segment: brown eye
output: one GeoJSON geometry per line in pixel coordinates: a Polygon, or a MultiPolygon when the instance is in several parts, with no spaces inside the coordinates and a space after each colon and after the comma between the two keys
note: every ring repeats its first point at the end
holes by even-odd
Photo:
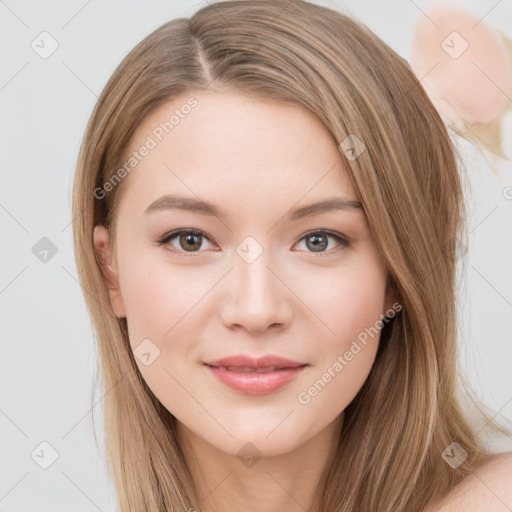
{"type": "Polygon", "coordinates": [[[181,247],[186,249],[186,250],[190,249],[194,251],[200,249],[202,244],[201,235],[193,234],[181,234],[178,239],[181,247]]]}
{"type": "Polygon", "coordinates": [[[159,245],[171,245],[170,249],[177,252],[188,253],[200,252],[204,240],[209,240],[209,238],[203,233],[199,231],[189,230],[181,230],[173,231],[157,241],[159,245]],[[176,238],[177,245],[173,242],[176,238]]]}

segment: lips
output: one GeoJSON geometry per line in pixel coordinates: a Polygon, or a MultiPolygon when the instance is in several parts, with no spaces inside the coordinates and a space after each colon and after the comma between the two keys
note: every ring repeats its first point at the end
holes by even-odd
{"type": "Polygon", "coordinates": [[[248,356],[241,355],[210,361],[203,363],[219,381],[237,391],[248,395],[262,395],[271,393],[276,391],[295,379],[309,365],[277,356],[269,355],[258,358],[253,358],[248,356]]]}

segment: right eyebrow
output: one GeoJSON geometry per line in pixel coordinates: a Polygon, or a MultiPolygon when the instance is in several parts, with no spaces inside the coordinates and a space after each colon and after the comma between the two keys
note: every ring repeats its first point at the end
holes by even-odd
{"type": "Polygon", "coordinates": [[[161,197],[149,205],[146,209],[144,213],[147,214],[154,211],[172,209],[178,209],[200,214],[221,217],[226,217],[227,213],[220,208],[208,202],[188,197],[169,194],[161,197]]]}

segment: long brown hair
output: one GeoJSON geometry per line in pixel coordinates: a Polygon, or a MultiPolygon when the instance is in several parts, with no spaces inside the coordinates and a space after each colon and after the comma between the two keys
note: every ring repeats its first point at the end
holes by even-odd
{"type": "MultiPolygon", "coordinates": [[[[97,192],[119,175],[134,131],[151,111],[174,98],[207,89],[243,91],[255,97],[303,106],[324,122],[339,149],[388,272],[390,286],[395,290],[403,310],[383,329],[375,362],[367,381],[345,411],[344,427],[317,489],[321,512],[417,511],[446,492],[491,455],[461,405],[457,393],[464,383],[457,366],[456,303],[456,264],[466,243],[463,191],[458,170],[459,158],[443,122],[407,62],[357,20],[331,9],[300,1],[222,1],[205,6],[190,18],[172,19],[150,34],[127,55],[107,83],[90,118],[81,147],[73,190],[73,233],[78,272],[99,347],[105,414],[105,440],[109,473],[114,479],[121,511],[130,512],[201,509],[197,489],[177,434],[176,418],[154,397],[138,371],[128,340],[126,320],[114,316],[99,259],[94,250],[93,229],[97,224],[108,226],[114,241],[117,206],[127,180],[122,180],[103,197],[97,192]],[[455,442],[469,454],[462,464],[453,468],[441,454],[455,442]],[[366,148],[357,158],[348,158],[342,150],[346,137],[355,135],[366,148]]],[[[482,409],[484,421],[495,425],[482,409]]]]}

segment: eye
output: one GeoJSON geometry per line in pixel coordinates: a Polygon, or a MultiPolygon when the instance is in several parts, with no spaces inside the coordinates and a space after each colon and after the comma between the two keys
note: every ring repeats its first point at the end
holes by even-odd
{"type": "Polygon", "coordinates": [[[305,241],[306,248],[312,250],[310,252],[323,254],[329,252],[332,247],[328,251],[324,250],[327,249],[329,245],[329,239],[335,239],[341,246],[340,250],[350,247],[350,243],[347,238],[338,233],[327,230],[323,230],[319,231],[313,231],[306,234],[299,242],[305,241]]]}
{"type": "MultiPolygon", "coordinates": [[[[177,252],[188,253],[201,252],[199,251],[203,244],[201,239],[210,240],[204,233],[196,230],[184,229],[176,230],[169,233],[156,242],[160,245],[166,245],[170,244],[174,249],[170,249],[177,252]],[[178,247],[169,242],[177,238],[178,247]]],[[[185,254],[188,256],[192,256],[195,254],[185,254]]]]}
{"type": "MultiPolygon", "coordinates": [[[[156,242],[161,246],[171,245],[171,250],[186,256],[196,256],[192,253],[202,252],[200,250],[203,246],[204,239],[211,242],[210,238],[200,231],[189,229],[180,229],[171,232],[165,235],[156,242]],[[173,242],[176,238],[177,247],[173,242]]],[[[340,250],[350,247],[350,243],[346,237],[336,232],[325,230],[318,230],[306,233],[298,242],[305,241],[307,250],[321,255],[330,251],[332,247],[327,252],[326,250],[329,246],[329,239],[335,239],[341,246],[340,250]]]]}

